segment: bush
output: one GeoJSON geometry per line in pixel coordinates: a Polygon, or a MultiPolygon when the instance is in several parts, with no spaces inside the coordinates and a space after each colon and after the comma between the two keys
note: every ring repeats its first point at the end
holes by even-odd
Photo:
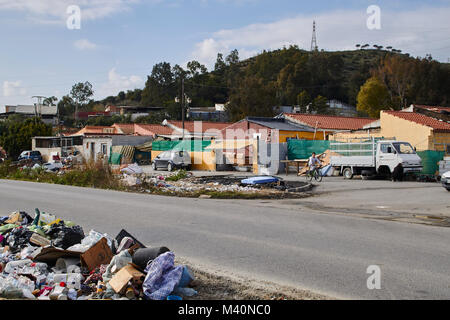
{"type": "Polygon", "coordinates": [[[10,162],[6,162],[0,165],[0,178],[29,181],[51,183],[63,185],[70,185],[84,187],[90,187],[108,189],[114,189],[121,190],[122,188],[119,183],[119,179],[113,175],[108,165],[104,165],[103,163],[89,163],[82,167],[59,174],[50,172],[46,172],[44,168],[30,169],[32,168],[23,168],[11,165],[10,162]]]}
{"type": "Polygon", "coordinates": [[[173,175],[170,176],[165,179],[167,181],[171,181],[173,182],[178,181],[184,179],[188,177],[188,175],[187,171],[183,169],[184,170],[180,170],[173,175]]]}

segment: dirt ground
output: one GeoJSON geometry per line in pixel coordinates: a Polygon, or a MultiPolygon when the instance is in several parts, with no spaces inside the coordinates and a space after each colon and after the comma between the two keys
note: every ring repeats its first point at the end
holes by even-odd
{"type": "Polygon", "coordinates": [[[190,269],[193,273],[195,280],[191,285],[199,294],[193,297],[185,297],[184,300],[335,300],[334,298],[319,294],[310,291],[279,285],[271,282],[261,281],[235,276],[227,276],[222,272],[208,270],[208,271],[196,267],[183,260],[178,259],[177,263],[188,264],[190,269]]]}

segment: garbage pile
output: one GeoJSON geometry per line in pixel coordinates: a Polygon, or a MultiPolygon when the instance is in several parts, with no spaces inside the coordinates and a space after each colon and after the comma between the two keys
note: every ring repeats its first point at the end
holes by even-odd
{"type": "Polygon", "coordinates": [[[184,297],[194,296],[198,293],[188,286],[194,281],[192,273],[186,265],[175,265],[175,254],[165,247],[147,248],[124,229],[114,238],[94,230],[85,235],[82,227],[70,221],[63,221],[55,216],[36,209],[34,218],[25,212],[15,212],[5,217],[0,217],[0,298],[7,299],[68,300],[94,300],[98,299],[121,300],[180,300],[184,297]]]}
{"type": "Polygon", "coordinates": [[[158,187],[177,192],[189,192],[204,191],[227,192],[249,192],[253,193],[258,191],[258,189],[254,187],[248,185],[244,185],[238,182],[232,183],[224,183],[219,179],[205,181],[200,177],[192,177],[178,181],[172,181],[166,182],[165,177],[161,176],[150,178],[151,183],[153,183],[158,187]]]}

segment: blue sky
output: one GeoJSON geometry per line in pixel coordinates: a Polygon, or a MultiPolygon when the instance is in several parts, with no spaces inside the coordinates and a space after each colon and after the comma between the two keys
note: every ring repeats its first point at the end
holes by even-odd
{"type": "Polygon", "coordinates": [[[450,57],[450,0],[421,1],[415,0],[366,1],[338,0],[325,1],[281,0],[276,1],[262,0],[0,0],[0,35],[2,42],[0,53],[0,104],[31,104],[33,95],[55,96],[59,98],[68,93],[75,82],[90,81],[94,86],[95,98],[100,99],[123,90],[142,88],[154,64],[163,61],[183,65],[194,58],[211,68],[219,51],[226,54],[236,47],[244,59],[266,49],[276,49],[288,44],[296,44],[305,49],[310,49],[312,21],[317,20],[318,42],[319,48],[329,50],[342,50],[353,49],[356,43],[390,45],[416,56],[424,56],[429,53],[438,60],[447,62],[450,57]],[[81,9],[81,30],[70,30],[66,27],[67,7],[76,3],[81,9]],[[368,30],[366,23],[369,16],[366,9],[371,5],[378,5],[381,10],[381,30],[368,30]]]}

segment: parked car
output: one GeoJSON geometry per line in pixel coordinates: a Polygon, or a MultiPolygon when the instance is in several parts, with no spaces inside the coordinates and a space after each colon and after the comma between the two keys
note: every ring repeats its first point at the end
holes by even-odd
{"type": "Polygon", "coordinates": [[[190,170],[191,166],[191,158],[188,152],[184,151],[175,151],[167,151],[162,153],[155,158],[152,162],[152,166],[153,170],[157,170],[161,168],[166,169],[169,171],[173,171],[175,169],[185,169],[190,170]]]}
{"type": "Polygon", "coordinates": [[[450,171],[449,171],[445,173],[444,173],[441,178],[441,181],[444,188],[446,188],[446,190],[450,192],[450,171]]]}
{"type": "Polygon", "coordinates": [[[43,161],[41,153],[38,151],[23,151],[20,155],[17,161],[30,160],[33,162],[37,162],[41,163],[43,161]]]}

